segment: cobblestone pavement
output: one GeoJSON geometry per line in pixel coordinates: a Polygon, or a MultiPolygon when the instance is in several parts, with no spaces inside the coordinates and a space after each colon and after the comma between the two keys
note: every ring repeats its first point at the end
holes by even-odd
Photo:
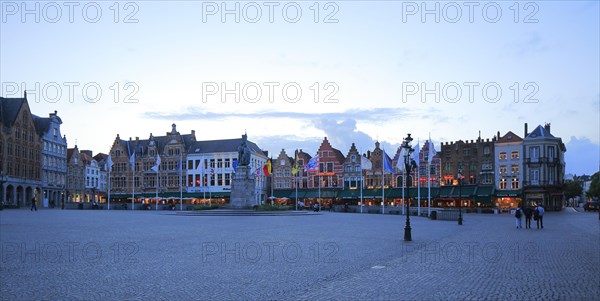
{"type": "Polygon", "coordinates": [[[568,209],[545,214],[543,229],[516,229],[513,216],[466,214],[463,227],[451,221],[433,221],[423,218],[411,217],[413,242],[403,242],[405,217],[364,214],[325,213],[311,216],[220,217],[176,216],[157,212],[49,210],[0,210],[0,300],[285,300],[585,300],[598,300],[600,293],[600,223],[597,213],[586,213],[568,209]]]}

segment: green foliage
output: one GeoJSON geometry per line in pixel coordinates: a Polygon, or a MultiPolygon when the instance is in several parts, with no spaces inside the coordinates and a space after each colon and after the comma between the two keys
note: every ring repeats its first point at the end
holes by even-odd
{"type": "Polygon", "coordinates": [[[583,189],[579,181],[575,180],[575,181],[566,181],[565,197],[568,199],[576,197],[582,195],[583,191],[583,189]]]}
{"type": "Polygon", "coordinates": [[[591,178],[591,182],[590,187],[587,193],[587,196],[594,197],[600,197],[600,172],[596,172],[591,178]]]}
{"type": "Polygon", "coordinates": [[[217,205],[212,205],[208,206],[196,206],[192,209],[195,210],[208,210],[217,209],[220,207],[217,205]]]}

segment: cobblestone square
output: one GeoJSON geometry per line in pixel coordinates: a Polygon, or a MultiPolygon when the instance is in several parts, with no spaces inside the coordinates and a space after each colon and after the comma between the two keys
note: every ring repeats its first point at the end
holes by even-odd
{"type": "Polygon", "coordinates": [[[507,215],[466,214],[463,227],[451,221],[435,221],[411,216],[413,242],[403,242],[405,217],[364,214],[324,213],[320,215],[294,216],[180,216],[158,212],[49,210],[0,210],[0,241],[1,245],[0,296],[2,300],[534,300],[597,300],[600,293],[600,225],[597,213],[584,213],[568,208],[560,212],[546,213],[544,229],[516,229],[513,217],[507,215]]]}

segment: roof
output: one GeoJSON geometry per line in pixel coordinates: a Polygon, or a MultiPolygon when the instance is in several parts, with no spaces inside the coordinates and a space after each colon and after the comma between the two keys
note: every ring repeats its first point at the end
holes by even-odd
{"type": "MultiPolygon", "coordinates": [[[[145,155],[148,153],[148,148],[152,140],[158,149],[162,149],[170,141],[167,141],[168,136],[153,136],[151,135],[150,139],[137,140],[124,140],[119,138],[121,142],[128,150],[128,155],[131,155],[132,149],[135,149],[136,153],[136,156],[145,155]]],[[[184,147],[189,150],[189,147],[193,142],[195,138],[193,134],[188,134],[184,135],[180,135],[184,143],[184,147]]]]}
{"type": "MultiPolygon", "coordinates": [[[[238,148],[242,142],[242,138],[237,138],[235,139],[212,140],[206,141],[197,141],[192,143],[189,148],[188,154],[217,153],[222,152],[238,152],[238,148]]],[[[252,152],[257,153],[264,154],[260,148],[254,143],[250,141],[246,141],[248,146],[252,152]]]]}
{"type": "Polygon", "coordinates": [[[42,136],[49,131],[51,122],[51,118],[45,118],[37,116],[32,114],[32,117],[35,125],[36,131],[40,137],[41,136],[42,136]]]}
{"type": "Polygon", "coordinates": [[[90,163],[94,158],[85,152],[80,152],[80,156],[82,160],[86,165],[90,163]]]}
{"type": "Polygon", "coordinates": [[[0,121],[7,127],[11,127],[15,122],[18,114],[21,108],[26,101],[26,98],[6,98],[0,97],[0,121]]]}
{"type": "Polygon", "coordinates": [[[523,139],[518,136],[511,131],[509,131],[503,136],[499,138],[496,142],[497,143],[506,143],[517,142],[521,142],[523,139]]]}
{"type": "Polygon", "coordinates": [[[532,132],[528,134],[526,138],[530,139],[531,138],[555,138],[550,132],[546,130],[543,126],[539,125],[532,131],[532,132]]]}

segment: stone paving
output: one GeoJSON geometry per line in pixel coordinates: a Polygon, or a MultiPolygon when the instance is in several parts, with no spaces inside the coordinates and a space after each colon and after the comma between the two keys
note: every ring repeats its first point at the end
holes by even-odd
{"type": "Polygon", "coordinates": [[[324,213],[319,215],[293,216],[179,216],[158,212],[50,210],[0,210],[0,300],[501,300],[600,300],[600,223],[597,213],[584,213],[569,209],[545,214],[545,229],[517,229],[511,216],[466,214],[463,227],[451,221],[432,221],[425,218],[411,217],[413,242],[402,242],[405,216],[386,216],[371,214],[324,213]]]}

